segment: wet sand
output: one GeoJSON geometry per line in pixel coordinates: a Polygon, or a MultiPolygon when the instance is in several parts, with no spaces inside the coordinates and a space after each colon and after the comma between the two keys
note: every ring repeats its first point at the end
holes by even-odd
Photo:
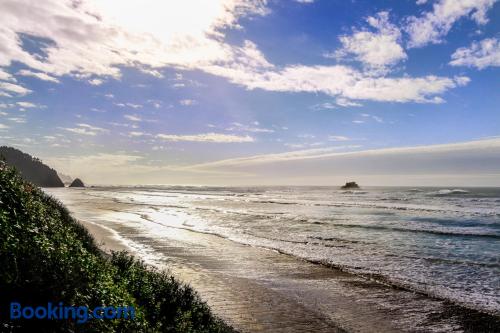
{"type": "Polygon", "coordinates": [[[152,222],[134,214],[134,207],[109,200],[94,201],[83,196],[83,192],[56,192],[55,195],[65,203],[75,217],[85,225],[105,250],[127,250],[156,266],[170,270],[178,279],[191,285],[211,307],[215,313],[241,332],[410,332],[494,331],[499,325],[498,318],[467,310],[429,297],[404,290],[400,290],[334,269],[300,260],[271,250],[242,245],[215,235],[199,233],[179,228],[160,226],[144,227],[152,222]],[[124,223],[127,218],[131,222],[124,223]]]}

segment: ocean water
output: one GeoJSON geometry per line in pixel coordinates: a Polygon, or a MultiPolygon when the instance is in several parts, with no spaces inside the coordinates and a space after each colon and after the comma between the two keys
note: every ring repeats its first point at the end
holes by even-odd
{"type": "Polygon", "coordinates": [[[455,303],[494,314],[500,314],[500,188],[368,188],[354,191],[328,187],[152,187],[98,187],[84,190],[86,195],[94,199],[105,198],[123,204],[130,204],[142,219],[155,225],[155,232],[161,237],[162,227],[182,228],[198,232],[215,234],[235,242],[272,249],[306,260],[327,265],[388,284],[419,292],[455,303]]]}

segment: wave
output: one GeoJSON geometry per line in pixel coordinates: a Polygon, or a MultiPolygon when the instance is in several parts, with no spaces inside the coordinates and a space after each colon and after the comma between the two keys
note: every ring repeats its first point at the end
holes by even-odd
{"type": "Polygon", "coordinates": [[[346,190],[348,191],[343,191],[340,193],[345,194],[355,194],[362,195],[360,194],[365,194],[369,193],[367,191],[355,190],[346,190]]]}
{"type": "Polygon", "coordinates": [[[396,231],[400,232],[421,233],[433,234],[438,235],[449,236],[472,237],[482,237],[489,238],[500,239],[500,235],[493,233],[478,233],[467,231],[461,231],[445,230],[433,229],[435,230],[428,229],[406,228],[389,226],[377,225],[371,225],[349,224],[335,224],[335,226],[349,228],[357,228],[377,230],[396,231]]]}
{"type": "Polygon", "coordinates": [[[441,190],[440,190],[428,193],[428,195],[435,196],[447,196],[460,195],[469,194],[470,192],[466,190],[460,189],[443,189],[441,190]]]}

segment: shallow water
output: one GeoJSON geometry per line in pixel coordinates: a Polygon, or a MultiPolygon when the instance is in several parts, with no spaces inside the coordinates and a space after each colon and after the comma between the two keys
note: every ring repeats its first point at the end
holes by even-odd
{"type": "MultiPolygon", "coordinates": [[[[500,189],[490,188],[475,189],[413,188],[369,188],[357,191],[346,191],[325,187],[216,188],[212,187],[108,187],[82,190],[58,189],[49,191],[67,203],[77,205],[85,200],[96,206],[101,202],[107,201],[116,204],[115,208],[108,206],[99,213],[89,213],[87,218],[113,221],[123,226],[147,227],[151,237],[160,239],[170,233],[172,228],[219,235],[233,242],[271,249],[313,262],[318,262],[387,284],[398,286],[493,314],[500,315],[500,189]],[[78,197],[69,195],[67,193],[78,193],[78,197]]],[[[159,252],[151,248],[147,254],[153,261],[159,252]]]]}

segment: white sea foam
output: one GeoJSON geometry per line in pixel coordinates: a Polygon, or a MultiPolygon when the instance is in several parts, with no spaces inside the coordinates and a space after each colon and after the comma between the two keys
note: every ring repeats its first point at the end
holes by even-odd
{"type": "Polygon", "coordinates": [[[236,242],[272,249],[311,261],[326,263],[353,273],[380,277],[384,281],[439,297],[474,308],[500,314],[500,286],[498,282],[500,243],[500,189],[398,189],[367,189],[362,195],[326,188],[257,188],[249,189],[227,188],[218,189],[208,188],[180,189],[176,188],[128,189],[117,190],[94,190],[90,195],[119,201],[127,211],[113,213],[112,219],[117,223],[133,226],[153,237],[163,237],[177,228],[218,235],[236,242]]]}

